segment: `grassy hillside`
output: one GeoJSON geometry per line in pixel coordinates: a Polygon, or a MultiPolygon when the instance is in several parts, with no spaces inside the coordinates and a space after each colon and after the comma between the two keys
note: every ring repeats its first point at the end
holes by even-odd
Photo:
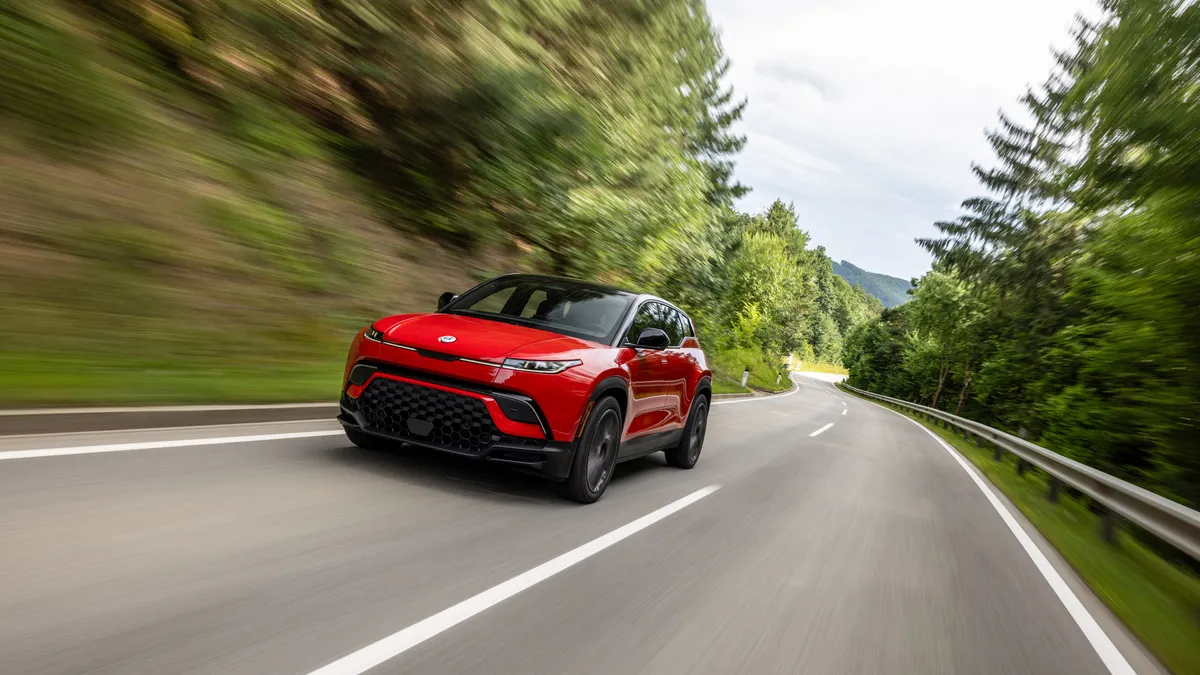
{"type": "Polygon", "coordinates": [[[660,293],[690,311],[710,351],[738,353],[735,366],[774,363],[774,354],[803,350],[836,362],[849,329],[879,313],[871,298],[843,283],[800,228],[795,209],[778,201],[761,214],[739,214],[731,205],[747,189],[732,180],[733,159],[744,141],[729,130],[743,110],[721,80],[728,64],[702,3],[678,0],[649,3],[539,3],[481,0],[366,3],[344,0],[310,3],[19,0],[0,4],[0,355],[0,405],[330,399],[336,394],[346,342],[366,321],[384,314],[432,308],[439,292],[462,289],[502,271],[539,271],[595,279],[660,293]]]}
{"type": "Polygon", "coordinates": [[[868,272],[844,260],[840,262],[833,262],[834,272],[843,278],[852,285],[858,285],[868,294],[877,298],[888,308],[894,307],[906,303],[910,297],[906,294],[911,287],[911,281],[878,273],[868,272]]]}
{"type": "Polygon", "coordinates": [[[248,103],[239,120],[230,123],[227,112],[141,62],[107,57],[82,30],[68,34],[76,50],[93,50],[86,59],[70,59],[67,49],[42,55],[46,82],[33,81],[21,102],[44,106],[44,118],[77,104],[87,113],[89,101],[58,101],[72,90],[51,88],[58,82],[87,81],[93,99],[118,102],[103,130],[122,142],[97,139],[90,118],[56,118],[55,133],[37,127],[35,109],[28,110],[28,122],[0,127],[0,313],[0,405],[7,407],[52,404],[327,399],[335,398],[348,338],[367,321],[382,314],[432,308],[440,291],[464,289],[495,272],[537,268],[510,238],[470,252],[387,218],[371,204],[371,191],[319,142],[320,132],[303,119],[248,103]]]}

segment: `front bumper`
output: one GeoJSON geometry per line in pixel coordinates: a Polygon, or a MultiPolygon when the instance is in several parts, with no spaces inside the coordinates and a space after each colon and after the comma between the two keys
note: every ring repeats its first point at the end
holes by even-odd
{"type": "Polygon", "coordinates": [[[498,464],[557,480],[563,480],[568,476],[575,443],[554,442],[540,411],[532,400],[516,394],[484,388],[474,384],[453,382],[419,373],[371,364],[369,373],[356,369],[341,400],[339,422],[345,427],[377,437],[498,464]]]}

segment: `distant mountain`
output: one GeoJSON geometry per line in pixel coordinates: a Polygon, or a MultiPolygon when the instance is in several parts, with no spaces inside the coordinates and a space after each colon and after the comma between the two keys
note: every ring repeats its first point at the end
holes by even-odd
{"type": "Polygon", "coordinates": [[[881,300],[885,307],[894,307],[906,302],[911,298],[906,293],[911,287],[910,281],[878,273],[868,272],[844,260],[839,263],[834,260],[833,265],[833,271],[852,285],[857,284],[867,293],[881,300]]]}

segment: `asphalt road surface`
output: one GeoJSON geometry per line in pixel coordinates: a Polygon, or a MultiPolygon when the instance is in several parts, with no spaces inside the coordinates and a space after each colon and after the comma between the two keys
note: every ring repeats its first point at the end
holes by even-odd
{"type": "Polygon", "coordinates": [[[792,395],[724,403],[714,408],[702,460],[691,472],[668,468],[659,455],[620,466],[603,500],[587,507],[563,501],[541,481],[416,450],[372,452],[351,447],[330,421],[0,439],[0,674],[13,675],[446,673],[482,675],[769,674],[1074,674],[1158,672],[1139,648],[1019,516],[1010,525],[963,465],[924,430],[890,411],[842,394],[827,383],[802,378],[792,395]],[[1044,549],[1049,572],[1034,563],[1044,549]],[[1025,547],[1015,531],[1031,531],[1025,547]]]}

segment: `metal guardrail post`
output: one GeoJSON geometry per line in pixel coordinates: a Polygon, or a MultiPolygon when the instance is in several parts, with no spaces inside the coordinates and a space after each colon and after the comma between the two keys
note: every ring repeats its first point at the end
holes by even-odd
{"type": "Polygon", "coordinates": [[[1100,525],[1100,536],[1107,544],[1114,545],[1116,542],[1116,537],[1117,515],[1112,509],[1105,509],[1105,513],[1102,517],[1100,525]]]}
{"type": "Polygon", "coordinates": [[[1061,487],[1061,481],[1056,477],[1051,476],[1048,483],[1048,489],[1047,498],[1050,503],[1058,503],[1061,487]]]}

